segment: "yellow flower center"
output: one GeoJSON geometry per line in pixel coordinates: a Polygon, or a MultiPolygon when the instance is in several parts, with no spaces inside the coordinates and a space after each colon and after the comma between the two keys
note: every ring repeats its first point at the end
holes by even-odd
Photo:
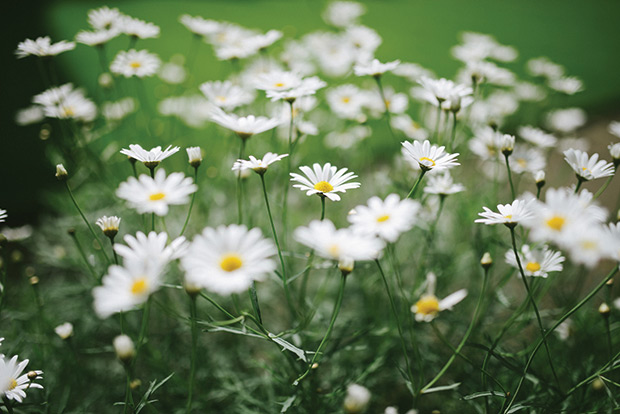
{"type": "Polygon", "coordinates": [[[417,301],[415,305],[416,309],[416,313],[427,315],[433,315],[439,312],[439,302],[437,298],[433,295],[424,295],[421,299],[417,301]]]}
{"type": "Polygon", "coordinates": [[[335,258],[339,256],[340,248],[337,244],[334,244],[329,247],[328,252],[331,256],[335,257],[335,258]]]}
{"type": "Polygon", "coordinates": [[[412,127],[417,130],[418,129],[420,128],[420,124],[415,121],[412,121],[412,127]]]}
{"type": "Polygon", "coordinates": [[[351,99],[350,97],[344,97],[341,99],[343,103],[349,103],[351,99]]]}
{"type": "Polygon", "coordinates": [[[421,157],[420,160],[420,162],[424,161],[428,161],[433,165],[430,165],[434,167],[436,165],[435,161],[427,157],[421,157]]]}
{"type": "Polygon", "coordinates": [[[18,384],[16,380],[12,378],[11,378],[9,382],[8,390],[10,391],[16,388],[18,384]]]}
{"type": "Polygon", "coordinates": [[[390,216],[388,215],[384,215],[382,216],[381,216],[377,218],[377,222],[384,222],[388,220],[389,220],[390,216]]]}
{"type": "Polygon", "coordinates": [[[62,108],[64,115],[68,117],[71,117],[75,115],[75,111],[74,111],[73,107],[69,106],[62,108]]]}
{"type": "Polygon", "coordinates": [[[521,158],[520,158],[516,160],[517,164],[523,168],[526,168],[527,166],[527,161],[525,159],[521,158]]]}
{"type": "Polygon", "coordinates": [[[135,295],[140,295],[144,293],[147,290],[148,286],[147,280],[144,276],[134,281],[131,287],[131,293],[135,295]]]}
{"type": "Polygon", "coordinates": [[[528,262],[526,266],[526,270],[530,272],[535,272],[540,270],[541,269],[541,265],[537,262],[528,262]]]}
{"type": "Polygon", "coordinates": [[[593,241],[589,240],[586,240],[581,242],[581,245],[584,250],[594,250],[597,248],[597,244],[593,241]]]}
{"type": "Polygon", "coordinates": [[[226,96],[225,96],[220,95],[216,97],[217,100],[221,102],[225,102],[227,100],[226,96]]]}
{"type": "Polygon", "coordinates": [[[512,220],[512,215],[505,215],[504,218],[509,219],[507,220],[512,220]]]}
{"type": "Polygon", "coordinates": [[[384,101],[386,107],[389,108],[391,103],[391,101],[387,99],[384,101]]]}
{"type": "Polygon", "coordinates": [[[274,84],[274,87],[278,87],[279,88],[284,86],[285,84],[281,82],[278,82],[274,84]]]}
{"type": "Polygon", "coordinates": [[[547,220],[546,223],[547,226],[556,231],[561,231],[564,225],[565,221],[566,220],[562,217],[558,216],[553,216],[553,217],[547,220]]]}
{"type": "Polygon", "coordinates": [[[131,68],[136,69],[142,66],[142,63],[137,61],[132,61],[130,64],[131,68]]]}
{"type": "Polygon", "coordinates": [[[328,182],[324,181],[320,181],[314,185],[314,189],[323,193],[326,193],[331,191],[334,189],[332,185],[328,182]]]}
{"type": "Polygon", "coordinates": [[[165,194],[161,192],[160,192],[149,195],[149,199],[152,201],[156,201],[161,200],[164,198],[165,198],[165,194]]]}
{"type": "Polygon", "coordinates": [[[236,254],[232,253],[224,256],[220,262],[220,266],[223,270],[227,272],[231,272],[236,270],[242,267],[243,262],[240,256],[236,254]]]}

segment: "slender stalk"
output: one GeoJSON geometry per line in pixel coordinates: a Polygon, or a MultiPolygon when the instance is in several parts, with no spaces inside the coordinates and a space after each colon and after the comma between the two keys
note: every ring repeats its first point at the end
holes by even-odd
{"type": "Polygon", "coordinates": [[[68,233],[74,241],[80,255],[87,266],[89,270],[89,271],[95,280],[98,280],[97,274],[88,260],[79,240],[78,240],[75,232],[72,228],[68,233]]]}
{"type": "Polygon", "coordinates": [[[375,79],[379,90],[380,96],[385,107],[385,112],[384,112],[386,119],[388,128],[392,137],[397,138],[393,131],[391,124],[391,116],[389,107],[389,103],[385,97],[384,89],[383,89],[380,76],[374,76],[375,79]]]}
{"type": "Polygon", "coordinates": [[[516,242],[514,227],[509,227],[511,233],[511,237],[514,254],[516,259],[521,276],[523,282],[529,299],[532,306],[534,310],[545,347],[550,367],[557,384],[560,386],[559,380],[555,370],[546,338],[545,332],[537,305],[531,292],[522,266],[517,247],[516,242]]]}
{"type": "Polygon", "coordinates": [[[509,160],[509,154],[504,154],[504,158],[505,156],[507,170],[509,182],[511,190],[512,199],[514,200],[516,196],[515,188],[513,182],[511,170],[509,160]]]}
{"type": "Polygon", "coordinates": [[[326,197],[322,195],[320,196],[321,200],[321,216],[320,220],[323,221],[325,216],[325,206],[326,200],[325,202],[326,197]]]}
{"type": "MultiPolygon", "coordinates": [[[[155,231],[155,212],[151,213],[151,231],[155,231]]],[[[150,171],[150,175],[154,180],[155,172],[155,166],[148,166],[148,167],[150,171]]]]}
{"type": "Polygon", "coordinates": [[[288,195],[290,186],[288,182],[289,181],[292,168],[292,160],[294,147],[293,142],[294,120],[294,102],[289,102],[290,106],[290,121],[289,126],[288,145],[287,170],[286,181],[287,183],[284,188],[283,205],[282,209],[283,235],[283,246],[287,246],[288,222],[288,195]]]}
{"type": "Polygon", "coordinates": [[[192,398],[193,394],[195,379],[196,364],[197,354],[197,339],[198,335],[197,322],[197,316],[196,295],[190,295],[190,313],[191,335],[191,363],[189,383],[187,404],[186,405],[186,413],[189,414],[191,411],[192,398]]]}
{"type": "Polygon", "coordinates": [[[260,307],[258,300],[255,281],[253,281],[251,286],[249,290],[249,294],[252,306],[256,317],[260,323],[261,324],[263,323],[262,318],[260,307]]]}
{"type": "Polygon", "coordinates": [[[584,180],[579,176],[577,176],[578,181],[576,186],[575,189],[574,193],[577,194],[584,180]]]}
{"type": "MultiPolygon", "coordinates": [[[[243,224],[243,211],[242,207],[243,199],[243,193],[241,183],[241,172],[240,169],[237,173],[237,190],[236,188],[237,198],[238,220],[238,224],[243,224]]],[[[241,141],[239,154],[238,159],[243,159],[246,142],[246,140],[242,138],[241,141]]]]}
{"type": "MultiPolygon", "coordinates": [[[[190,217],[195,200],[196,195],[198,191],[197,191],[192,194],[192,198],[190,204],[187,216],[180,234],[179,233],[179,237],[183,235],[186,229],[190,219],[190,217]]],[[[198,183],[197,182],[198,167],[194,167],[194,183],[198,183]]]]}
{"type": "Polygon", "coordinates": [[[72,192],[66,180],[64,182],[68,192],[72,201],[92,235],[98,244],[107,262],[110,263],[110,260],[106,253],[100,240],[90,223],[86,218],[74,197],[72,192]]]}
{"type": "Polygon", "coordinates": [[[150,313],[151,297],[149,297],[143,309],[141,327],[139,335],[138,342],[136,346],[136,351],[135,356],[133,359],[133,364],[137,359],[139,354],[142,346],[146,338],[148,331],[148,325],[150,313]]]}
{"type": "Polygon", "coordinates": [[[508,414],[515,402],[518,394],[527,375],[527,373],[536,354],[545,341],[546,337],[550,335],[554,330],[592,298],[615,274],[619,270],[619,265],[617,264],[598,285],[594,289],[572,308],[561,317],[551,328],[547,330],[543,337],[539,338],[525,365],[523,373],[509,403],[503,411],[504,414],[508,414]]]}
{"type": "Polygon", "coordinates": [[[404,358],[406,363],[407,373],[410,383],[415,390],[413,371],[412,373],[411,367],[407,353],[406,345],[397,309],[386,277],[380,263],[377,258],[375,261],[380,272],[383,280],[384,284],[390,303],[393,315],[398,329],[400,341],[404,358]]]}
{"type": "Polygon", "coordinates": [[[415,195],[418,187],[424,175],[426,174],[427,170],[423,169],[421,169],[421,172],[409,193],[408,194],[406,198],[414,198],[415,195]]]}
{"type": "Polygon", "coordinates": [[[480,315],[481,305],[485,295],[488,283],[488,276],[489,274],[488,269],[485,269],[482,287],[476,306],[473,317],[469,325],[463,338],[450,358],[436,376],[426,385],[420,390],[420,394],[422,394],[436,383],[446,372],[462,349],[472,332],[474,327],[476,324],[480,315]]]}
{"type": "Polygon", "coordinates": [[[340,310],[343,298],[345,285],[346,281],[346,276],[342,275],[341,280],[338,296],[334,306],[330,322],[327,330],[324,336],[311,361],[308,366],[307,370],[301,375],[297,378],[293,384],[295,386],[309,374],[311,369],[313,369],[314,365],[318,360],[320,356],[324,346],[329,338],[340,310]]]}
{"type": "Polygon", "coordinates": [[[264,174],[259,174],[261,179],[262,187],[266,206],[271,227],[274,239],[276,245],[281,266],[282,274],[282,278],[283,286],[286,298],[291,314],[294,319],[295,315],[295,312],[287,282],[286,266],[283,257],[281,248],[278,239],[268,199],[268,197],[264,175],[264,174]]]}
{"type": "Polygon", "coordinates": [[[14,413],[11,401],[5,396],[2,397],[5,408],[6,407],[9,414],[13,414],[14,413]]]}
{"type": "Polygon", "coordinates": [[[449,151],[451,151],[454,144],[454,142],[456,134],[457,121],[456,112],[452,111],[453,119],[452,129],[450,142],[449,145],[449,151]]]}
{"type": "Polygon", "coordinates": [[[133,413],[133,407],[134,405],[133,400],[133,396],[131,390],[131,371],[130,367],[128,363],[123,363],[126,374],[126,384],[124,406],[123,413],[126,414],[128,413],[129,406],[131,405],[131,410],[133,413]]]}
{"type": "Polygon", "coordinates": [[[114,238],[112,237],[110,237],[111,247],[113,253],[114,261],[114,262],[117,266],[119,263],[117,254],[114,248],[115,243],[114,242],[114,238]]]}
{"type": "Polygon", "coordinates": [[[440,123],[441,115],[441,101],[438,102],[436,120],[434,135],[436,140],[439,145],[441,141],[439,134],[440,123]]]}
{"type": "Polygon", "coordinates": [[[612,180],[614,178],[615,174],[608,177],[608,178],[598,191],[595,194],[593,198],[593,199],[597,199],[606,189],[612,180]]]}

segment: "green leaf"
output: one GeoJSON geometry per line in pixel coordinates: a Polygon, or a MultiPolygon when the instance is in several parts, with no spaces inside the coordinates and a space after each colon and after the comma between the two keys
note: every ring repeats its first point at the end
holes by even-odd
{"type": "Polygon", "coordinates": [[[468,395],[463,397],[463,400],[472,400],[477,398],[491,396],[495,396],[505,398],[507,397],[502,393],[497,391],[481,391],[483,392],[479,392],[468,395]]]}
{"type": "Polygon", "coordinates": [[[423,393],[426,394],[437,392],[452,390],[457,388],[462,384],[460,383],[453,383],[455,384],[430,388],[424,391],[423,393]]]}

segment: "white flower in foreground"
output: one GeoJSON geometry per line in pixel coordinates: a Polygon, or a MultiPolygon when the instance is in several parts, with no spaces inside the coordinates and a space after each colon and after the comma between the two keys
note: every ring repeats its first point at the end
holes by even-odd
{"type": "Polygon", "coordinates": [[[160,28],[152,23],[128,16],[121,16],[119,23],[119,27],[122,33],[126,34],[133,37],[142,39],[151,38],[155,38],[159,36],[160,32],[160,28]]]}
{"type": "Polygon", "coordinates": [[[612,176],[615,171],[613,164],[602,160],[598,160],[599,155],[596,153],[589,157],[587,153],[582,151],[573,149],[572,148],[565,151],[564,150],[565,160],[577,175],[578,179],[585,181],[605,177],[612,176]]]}
{"type": "Polygon", "coordinates": [[[620,122],[618,121],[613,121],[609,124],[608,129],[608,131],[612,134],[619,138],[620,138],[620,122]]]}
{"type": "Polygon", "coordinates": [[[420,204],[418,202],[408,199],[401,200],[397,194],[389,194],[384,201],[377,197],[373,197],[369,199],[367,205],[361,205],[354,207],[355,214],[348,215],[348,219],[352,226],[352,230],[365,234],[374,235],[378,236],[386,241],[394,243],[401,234],[411,229],[415,223],[417,213],[420,208],[420,204]]]}
{"type": "Polygon", "coordinates": [[[442,196],[445,196],[456,193],[461,192],[465,190],[465,188],[462,184],[454,183],[449,171],[447,170],[440,174],[436,174],[428,176],[427,184],[424,189],[424,193],[435,194],[442,196]]]}
{"type": "Polygon", "coordinates": [[[300,169],[305,175],[305,177],[299,174],[294,173],[290,173],[291,181],[298,182],[294,187],[306,192],[308,196],[315,194],[328,198],[332,201],[339,201],[340,197],[336,192],[345,192],[349,189],[359,188],[361,184],[357,182],[347,183],[347,181],[358,177],[352,172],[348,172],[347,168],[338,169],[337,167],[327,163],[323,166],[315,162],[312,169],[307,166],[301,166],[300,169]]]}
{"type": "Polygon", "coordinates": [[[336,27],[343,28],[355,24],[359,18],[364,14],[366,10],[365,6],[357,2],[349,1],[333,1],[326,8],[322,16],[325,22],[336,27]]]}
{"type": "Polygon", "coordinates": [[[74,42],[61,41],[52,45],[49,35],[44,37],[40,37],[35,40],[27,39],[24,41],[19,43],[16,52],[17,58],[23,58],[31,55],[34,56],[51,56],[60,54],[60,53],[74,49],[76,45],[74,42]]]}
{"type": "Polygon", "coordinates": [[[394,70],[400,63],[400,60],[396,60],[391,62],[381,63],[378,59],[374,59],[371,61],[362,63],[354,66],[353,70],[356,76],[365,76],[369,75],[377,78],[386,72],[394,70]]]}
{"type": "MultiPolygon", "coordinates": [[[[564,270],[562,263],[566,260],[560,252],[550,250],[547,245],[531,249],[529,245],[525,244],[520,248],[519,257],[525,275],[528,276],[547,278],[549,272],[556,272],[564,270]]],[[[513,249],[506,251],[505,258],[506,262],[511,266],[518,269],[518,264],[513,249]]]]}
{"type": "Polygon", "coordinates": [[[43,378],[40,376],[43,372],[38,370],[33,372],[35,373],[35,378],[31,380],[28,374],[21,375],[30,360],[26,359],[18,363],[18,356],[14,355],[10,360],[6,360],[3,355],[0,359],[0,395],[10,400],[14,400],[21,403],[26,396],[26,390],[33,388],[43,389],[43,386],[33,381],[43,378]]]}
{"type": "Polygon", "coordinates": [[[277,252],[272,240],[263,238],[261,232],[257,227],[249,230],[244,225],[231,225],[221,226],[215,229],[207,227],[191,243],[188,250],[181,260],[181,265],[185,272],[185,283],[192,286],[202,287],[210,291],[223,295],[234,293],[240,293],[248,289],[254,281],[263,281],[267,275],[276,269],[276,263],[272,258],[277,252]]]}
{"type": "Polygon", "coordinates": [[[112,265],[108,268],[108,272],[102,279],[102,286],[93,288],[94,306],[95,312],[99,318],[104,319],[115,313],[132,310],[137,306],[147,301],[148,297],[160,287],[162,282],[161,277],[162,267],[153,265],[144,265],[135,261],[128,261],[124,266],[112,265]]]}
{"type": "Polygon", "coordinates": [[[451,310],[453,306],[462,301],[467,295],[467,289],[462,289],[457,291],[440,300],[434,295],[436,280],[436,276],[431,272],[427,274],[427,291],[411,308],[411,312],[415,313],[415,320],[419,322],[430,322],[438,315],[440,311],[447,310],[451,310]]]}
{"type": "Polygon", "coordinates": [[[130,144],[128,149],[123,149],[119,152],[129,157],[144,163],[148,168],[155,168],[160,162],[179,151],[181,147],[172,147],[170,144],[166,149],[162,151],[160,146],[155,147],[148,151],[144,149],[138,144],[130,144]]]}
{"type": "Polygon", "coordinates": [[[217,108],[213,108],[211,115],[211,120],[219,125],[231,130],[237,134],[242,139],[249,139],[251,136],[273,129],[281,123],[281,119],[270,118],[259,116],[257,117],[253,115],[245,116],[240,116],[233,114],[228,114],[217,108]]]}
{"type": "Polygon", "coordinates": [[[267,152],[262,159],[258,159],[250,154],[249,160],[239,159],[233,164],[232,170],[235,171],[247,169],[251,169],[259,174],[264,174],[270,165],[275,162],[279,161],[284,158],[288,156],[288,154],[279,155],[271,152],[267,152]]]}
{"type": "Polygon", "coordinates": [[[357,384],[350,384],[347,388],[347,393],[345,397],[343,405],[345,412],[349,414],[353,414],[362,413],[366,408],[370,400],[371,394],[369,390],[365,387],[357,384]]]}
{"type": "Polygon", "coordinates": [[[429,140],[426,140],[421,143],[415,140],[413,143],[407,142],[402,142],[405,156],[418,163],[423,171],[448,169],[461,164],[456,162],[456,158],[459,154],[458,153],[450,154],[444,151],[445,147],[443,146],[439,147],[431,144],[429,140]]]}
{"type": "Polygon", "coordinates": [[[73,335],[73,325],[69,322],[67,322],[62,324],[55,327],[54,330],[57,335],[62,339],[67,339],[71,336],[73,335]]]}
{"type": "Polygon", "coordinates": [[[153,178],[147,175],[140,175],[138,179],[131,177],[120,185],[116,192],[117,196],[127,201],[131,207],[136,209],[140,213],[154,213],[160,216],[164,216],[168,213],[169,205],[181,205],[189,202],[189,195],[197,191],[197,187],[193,182],[192,178],[186,177],[181,173],[172,173],[168,177],[163,169],[159,169],[153,178]]]}
{"type": "Polygon", "coordinates": [[[330,220],[314,220],[306,227],[298,227],[294,232],[294,238],[300,243],[311,248],[320,256],[324,258],[338,261],[347,260],[359,261],[368,260],[376,260],[380,255],[385,245],[383,241],[376,237],[354,232],[351,228],[337,229],[330,220]]]}
{"type": "Polygon", "coordinates": [[[146,50],[139,50],[131,49],[127,51],[119,51],[110,66],[110,71],[113,73],[122,75],[127,78],[134,76],[141,78],[147,76],[151,76],[156,74],[161,64],[161,61],[157,55],[150,53],[146,50]]]}
{"type": "Polygon", "coordinates": [[[152,231],[146,235],[141,232],[137,232],[135,236],[129,235],[125,235],[123,239],[126,245],[115,243],[114,249],[119,256],[123,257],[125,263],[134,263],[144,267],[152,267],[164,269],[170,261],[180,258],[184,253],[188,246],[185,237],[181,236],[173,240],[168,244],[168,236],[166,232],[157,233],[152,231]]]}
{"type": "Polygon", "coordinates": [[[254,93],[234,84],[230,81],[209,81],[200,85],[200,89],[207,99],[210,102],[217,106],[226,110],[232,110],[238,107],[252,103],[255,97],[254,93]]]}
{"type": "Polygon", "coordinates": [[[7,217],[7,210],[0,209],[0,223],[5,221],[7,217]]]}
{"type": "Polygon", "coordinates": [[[121,218],[114,216],[103,216],[97,219],[96,223],[107,237],[113,238],[118,232],[121,220],[121,218]]]}
{"type": "Polygon", "coordinates": [[[489,225],[498,224],[504,224],[508,227],[513,227],[531,218],[532,214],[531,210],[533,199],[531,199],[526,201],[518,199],[511,204],[499,205],[497,206],[499,213],[494,212],[487,207],[483,207],[484,212],[477,214],[484,218],[475,220],[475,223],[481,223],[489,225]]]}

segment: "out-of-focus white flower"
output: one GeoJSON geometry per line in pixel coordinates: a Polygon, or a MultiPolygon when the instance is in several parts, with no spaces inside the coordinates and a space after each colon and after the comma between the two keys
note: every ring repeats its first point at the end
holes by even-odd
{"type": "Polygon", "coordinates": [[[86,122],[92,121],[96,117],[97,109],[94,103],[84,95],[84,91],[80,89],[74,89],[72,84],[68,83],[58,87],[53,87],[33,97],[33,103],[42,105],[44,114],[49,117],[63,119],[74,119],[86,122]]]}
{"type": "Polygon", "coordinates": [[[327,102],[334,114],[341,118],[355,120],[359,119],[363,114],[363,108],[366,103],[366,96],[357,86],[350,84],[345,84],[327,90],[326,97],[327,102]]]}
{"type": "Polygon", "coordinates": [[[371,394],[367,388],[357,384],[350,384],[347,388],[347,393],[343,403],[345,412],[349,414],[358,414],[363,412],[366,408],[370,400],[371,394]]]}
{"type": "Polygon", "coordinates": [[[158,37],[160,33],[160,28],[152,23],[148,22],[135,18],[129,16],[123,15],[120,19],[118,24],[121,32],[132,37],[141,39],[154,38],[158,37]]]}
{"type": "Polygon", "coordinates": [[[411,229],[415,223],[417,211],[421,208],[418,202],[408,199],[401,200],[397,194],[389,194],[384,201],[377,197],[373,197],[369,199],[367,205],[360,205],[355,207],[356,214],[348,215],[348,219],[352,226],[353,231],[362,232],[360,233],[378,236],[388,242],[394,243],[401,234],[411,229]]]}
{"type": "Polygon", "coordinates": [[[365,6],[357,2],[349,1],[333,1],[326,8],[322,16],[325,22],[335,27],[342,28],[356,24],[358,20],[366,11],[365,6]]]}
{"type": "Polygon", "coordinates": [[[62,324],[55,327],[54,330],[57,335],[62,339],[67,339],[71,336],[73,335],[73,325],[69,322],[67,322],[62,324]]]}
{"type": "Polygon", "coordinates": [[[539,149],[533,148],[529,148],[520,144],[515,149],[510,158],[510,164],[512,172],[518,174],[528,172],[532,174],[540,170],[546,169],[546,159],[543,153],[539,149]]]}
{"type": "Polygon", "coordinates": [[[216,33],[219,27],[219,22],[212,20],[204,19],[203,17],[197,16],[193,17],[189,15],[185,14],[185,15],[180,16],[179,20],[188,30],[197,35],[208,36],[216,33]]]}
{"type": "Polygon", "coordinates": [[[117,122],[121,120],[131,113],[135,111],[136,106],[135,99],[131,97],[128,97],[112,102],[104,102],[101,109],[102,115],[109,121],[115,121],[117,122]]]}
{"type": "Polygon", "coordinates": [[[376,78],[379,77],[385,73],[394,70],[400,64],[400,60],[390,61],[392,62],[381,63],[378,59],[374,59],[367,62],[359,63],[353,67],[354,73],[357,76],[367,76],[369,75],[376,78]]]}
{"type": "Polygon", "coordinates": [[[140,78],[156,74],[161,64],[161,62],[158,56],[150,53],[146,50],[139,50],[131,49],[127,51],[119,51],[110,66],[111,73],[113,73],[122,75],[127,78],[135,76],[140,78]]]}
{"type": "Polygon", "coordinates": [[[183,83],[187,77],[187,72],[183,65],[175,62],[168,62],[163,64],[159,70],[158,75],[162,80],[170,84],[177,85],[183,83]]]}
{"type": "Polygon", "coordinates": [[[130,144],[128,149],[122,149],[120,153],[143,163],[149,168],[155,168],[160,162],[179,151],[180,147],[177,146],[173,147],[170,144],[166,149],[162,151],[160,146],[155,147],[147,151],[138,144],[130,144]]]}
{"type": "Polygon", "coordinates": [[[15,121],[18,125],[23,126],[29,125],[41,122],[45,117],[44,112],[42,106],[34,105],[27,108],[22,109],[17,112],[15,117],[15,121]]]}
{"type": "Polygon", "coordinates": [[[430,322],[438,315],[440,311],[447,310],[451,310],[453,306],[462,301],[467,295],[467,289],[462,289],[457,291],[440,300],[435,295],[436,276],[431,271],[427,275],[427,291],[411,308],[411,312],[415,313],[415,319],[419,322],[430,322]]]}
{"type": "Polygon", "coordinates": [[[126,263],[135,263],[143,267],[154,267],[160,269],[165,269],[169,262],[182,256],[187,248],[188,244],[184,236],[179,237],[173,240],[168,244],[168,236],[166,232],[157,233],[153,231],[146,235],[140,231],[134,236],[129,234],[124,236],[123,240],[126,244],[115,243],[114,249],[118,255],[122,257],[126,263]]]}
{"type": "Polygon", "coordinates": [[[294,173],[290,173],[291,181],[299,183],[292,186],[306,192],[308,196],[315,194],[326,197],[332,201],[339,201],[340,197],[336,192],[345,192],[349,189],[359,188],[361,184],[357,182],[346,183],[358,176],[344,168],[340,169],[328,163],[322,166],[315,162],[312,169],[307,166],[301,166],[300,170],[304,173],[305,177],[299,174],[294,173]]]}
{"type": "Polygon", "coordinates": [[[76,47],[74,42],[62,41],[52,44],[49,36],[40,37],[35,40],[27,39],[24,41],[19,43],[16,52],[17,58],[23,58],[29,56],[54,56],[66,51],[72,50],[76,47]]]}
{"type": "Polygon", "coordinates": [[[277,119],[251,115],[245,116],[240,116],[233,114],[228,114],[216,107],[215,107],[211,114],[211,120],[219,125],[229,129],[236,133],[241,139],[248,139],[252,136],[274,128],[280,124],[281,120],[277,119]]]}
{"type": "Polygon", "coordinates": [[[531,126],[523,126],[518,128],[518,135],[522,138],[531,143],[539,147],[546,148],[550,148],[555,146],[557,142],[557,138],[551,134],[547,133],[541,129],[531,126]]]}
{"type": "Polygon", "coordinates": [[[100,30],[92,32],[90,31],[79,31],[75,38],[76,42],[84,44],[90,46],[99,46],[103,45],[112,39],[118,36],[119,32],[116,30],[111,29],[109,30],[100,30]]]}
{"type": "Polygon", "coordinates": [[[391,118],[391,124],[392,128],[400,131],[405,134],[408,138],[416,140],[423,140],[427,139],[429,135],[428,131],[423,128],[420,124],[412,119],[406,114],[401,114],[391,118]]]}
{"type": "Polygon", "coordinates": [[[418,83],[422,77],[434,78],[434,74],[429,70],[415,63],[401,62],[398,67],[397,67],[391,72],[398,76],[406,78],[409,82],[414,83],[418,83]]]}
{"type": "Polygon", "coordinates": [[[103,7],[96,9],[89,10],[88,15],[88,22],[94,29],[99,30],[113,30],[117,29],[121,19],[122,15],[117,8],[110,9],[108,6],[103,6],[103,7]]]}
{"type": "Polygon", "coordinates": [[[568,108],[566,109],[560,109],[552,111],[547,114],[546,122],[551,129],[566,134],[572,132],[586,124],[587,118],[585,111],[579,108],[568,108]]]}
{"type": "Polygon", "coordinates": [[[465,187],[461,184],[455,184],[450,174],[449,170],[445,170],[443,173],[433,174],[428,176],[427,184],[424,189],[424,192],[431,194],[435,194],[445,196],[456,193],[464,191],[465,187]]]}
{"type": "Polygon", "coordinates": [[[200,89],[210,103],[229,111],[241,106],[249,104],[253,102],[255,98],[255,94],[239,86],[234,84],[230,81],[209,81],[200,85],[200,89]]]}
{"type": "Polygon", "coordinates": [[[537,76],[544,77],[548,79],[555,79],[559,78],[563,76],[565,71],[564,67],[558,64],[554,63],[545,57],[530,59],[527,63],[527,68],[529,73],[533,76],[537,76]]]}
{"type": "Polygon", "coordinates": [[[583,82],[576,77],[562,77],[557,79],[551,79],[549,82],[549,86],[553,89],[557,91],[568,95],[572,95],[583,90],[583,82]]]}
{"type": "Polygon", "coordinates": [[[352,147],[359,142],[367,138],[371,135],[372,131],[369,126],[360,125],[356,125],[342,131],[332,131],[325,136],[325,145],[329,148],[338,148],[347,149],[352,147]]]}
{"type": "Polygon", "coordinates": [[[620,122],[616,121],[612,121],[609,125],[608,130],[609,132],[619,138],[620,138],[620,122]]]}
{"type": "Polygon", "coordinates": [[[113,341],[113,346],[116,354],[118,358],[122,361],[127,361],[134,357],[135,353],[135,347],[133,342],[129,336],[125,335],[120,335],[115,337],[113,341]]]}

